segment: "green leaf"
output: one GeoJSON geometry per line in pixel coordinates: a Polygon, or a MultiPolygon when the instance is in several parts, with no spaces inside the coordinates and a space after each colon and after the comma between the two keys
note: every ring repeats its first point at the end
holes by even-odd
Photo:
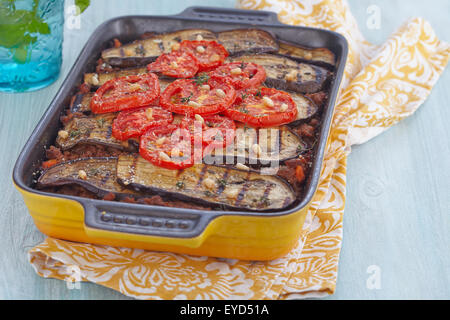
{"type": "Polygon", "coordinates": [[[28,46],[23,46],[16,48],[14,51],[13,58],[15,62],[20,63],[22,64],[27,62],[28,54],[28,46]]]}
{"type": "Polygon", "coordinates": [[[84,12],[90,4],[90,0],[75,0],[75,5],[79,7],[80,11],[80,14],[84,12]]]}

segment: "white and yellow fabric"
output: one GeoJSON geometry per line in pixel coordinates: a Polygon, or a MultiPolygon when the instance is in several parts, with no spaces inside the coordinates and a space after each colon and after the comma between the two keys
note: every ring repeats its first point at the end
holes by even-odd
{"type": "Polygon", "coordinates": [[[303,229],[303,234],[296,248],[284,258],[268,262],[248,262],[145,251],[141,250],[75,243],[49,238],[29,252],[29,260],[38,274],[44,277],[63,279],[74,275],[74,269],[79,270],[80,280],[93,282],[119,291],[126,295],[142,299],[280,299],[324,296],[335,291],[339,254],[341,246],[346,182],[346,162],[351,145],[364,143],[415,111],[425,100],[449,60],[450,45],[439,41],[428,23],[420,18],[409,20],[381,46],[374,46],[364,40],[345,0],[242,0],[237,4],[239,8],[277,11],[281,22],[294,25],[303,25],[334,30],[344,35],[349,43],[350,51],[340,95],[336,107],[330,141],[327,149],[319,187],[303,229]]]}

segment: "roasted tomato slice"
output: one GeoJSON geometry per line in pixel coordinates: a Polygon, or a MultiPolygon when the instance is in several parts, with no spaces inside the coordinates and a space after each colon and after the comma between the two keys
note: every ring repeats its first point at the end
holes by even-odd
{"type": "Polygon", "coordinates": [[[199,84],[196,80],[184,79],[179,79],[170,84],[163,92],[160,99],[160,105],[168,110],[176,113],[189,115],[192,116],[195,114],[204,115],[210,115],[222,112],[229,107],[233,103],[237,93],[231,85],[214,81],[208,81],[207,83],[199,84]]]}
{"type": "Polygon", "coordinates": [[[177,125],[169,124],[169,125],[158,127],[148,129],[141,137],[139,151],[140,155],[147,160],[155,165],[169,169],[181,169],[189,167],[193,165],[193,147],[191,141],[191,136],[189,130],[181,128],[177,125]]]}
{"type": "Polygon", "coordinates": [[[193,55],[186,51],[177,50],[179,51],[173,51],[170,53],[160,55],[156,60],[156,61],[148,65],[147,68],[150,72],[160,73],[167,76],[178,78],[188,78],[192,77],[196,74],[199,69],[199,65],[197,59],[193,55]]]}
{"type": "Polygon", "coordinates": [[[230,83],[235,89],[256,88],[264,82],[266,78],[266,74],[265,69],[261,66],[254,63],[235,62],[231,62],[223,65],[210,72],[210,77],[219,81],[224,82],[230,83]]]}
{"type": "Polygon", "coordinates": [[[221,65],[228,56],[229,55],[227,51],[222,45],[215,41],[207,41],[203,40],[199,41],[195,41],[183,40],[180,45],[180,50],[188,52],[197,58],[199,66],[199,71],[209,71],[221,65]]]}
{"type": "Polygon", "coordinates": [[[256,127],[267,127],[285,124],[291,122],[296,118],[297,112],[297,108],[295,103],[289,94],[285,92],[270,88],[264,88],[243,90],[239,91],[234,104],[224,112],[228,117],[237,121],[243,122],[256,127]]]}
{"type": "Polygon", "coordinates": [[[158,98],[160,93],[160,88],[157,76],[149,72],[148,74],[132,75],[109,80],[98,89],[91,100],[90,107],[93,113],[103,113],[116,112],[136,108],[150,104],[158,98]]]}
{"type": "Polygon", "coordinates": [[[202,145],[207,146],[224,147],[229,144],[233,143],[236,132],[236,127],[234,121],[226,117],[218,115],[212,115],[199,118],[199,115],[194,118],[187,117],[183,118],[180,124],[181,127],[189,130],[193,141],[197,134],[201,129],[202,145]]]}
{"type": "Polygon", "coordinates": [[[112,129],[112,135],[119,140],[126,140],[132,137],[136,137],[142,135],[148,128],[170,124],[173,120],[173,116],[171,112],[156,106],[149,106],[127,111],[121,111],[113,122],[112,129]]]}

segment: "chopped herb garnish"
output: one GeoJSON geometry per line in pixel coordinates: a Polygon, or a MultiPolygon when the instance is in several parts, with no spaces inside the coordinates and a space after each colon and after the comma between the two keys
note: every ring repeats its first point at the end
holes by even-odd
{"type": "Polygon", "coordinates": [[[180,181],[179,180],[176,184],[176,187],[179,189],[184,189],[185,185],[184,182],[180,181]]]}
{"type": "Polygon", "coordinates": [[[244,70],[245,66],[244,62],[241,62],[240,69],[243,70],[244,70]]]}
{"type": "Polygon", "coordinates": [[[262,99],[261,89],[258,89],[257,93],[254,95],[257,97],[261,97],[262,99]]]}
{"type": "Polygon", "coordinates": [[[264,196],[263,195],[260,199],[260,201],[263,205],[267,207],[268,206],[270,205],[270,199],[268,197],[264,196]]]}
{"type": "Polygon", "coordinates": [[[188,103],[192,97],[193,95],[192,91],[188,97],[184,97],[179,100],[183,103],[188,103]]]}
{"type": "Polygon", "coordinates": [[[80,135],[81,131],[79,130],[72,130],[71,132],[70,130],[69,136],[72,138],[77,136],[80,135]]]}
{"type": "Polygon", "coordinates": [[[98,127],[103,128],[103,124],[104,125],[106,121],[104,118],[101,118],[97,119],[97,121],[98,127]]]}
{"type": "Polygon", "coordinates": [[[92,169],[89,169],[87,173],[89,174],[87,175],[93,176],[97,175],[99,172],[99,170],[94,168],[90,168],[92,169]]]}
{"type": "Polygon", "coordinates": [[[238,110],[241,112],[247,114],[249,113],[249,111],[246,107],[242,107],[238,110]]]}
{"type": "Polygon", "coordinates": [[[212,197],[212,193],[208,190],[207,189],[204,193],[204,195],[208,197],[212,197]]]}
{"type": "Polygon", "coordinates": [[[202,85],[208,82],[209,80],[209,75],[207,73],[203,72],[204,73],[200,73],[195,79],[195,83],[198,85],[202,85]]]}
{"type": "Polygon", "coordinates": [[[142,45],[138,45],[135,49],[136,54],[140,55],[144,55],[145,54],[145,50],[143,46],[142,45]]]}
{"type": "Polygon", "coordinates": [[[218,179],[217,181],[219,186],[221,187],[225,187],[227,184],[226,180],[222,179],[218,179]]]}
{"type": "Polygon", "coordinates": [[[242,94],[241,96],[242,100],[245,100],[248,96],[248,94],[242,94]]]}
{"type": "Polygon", "coordinates": [[[304,150],[302,149],[304,149],[302,144],[299,144],[297,147],[297,152],[300,152],[304,150]]]}

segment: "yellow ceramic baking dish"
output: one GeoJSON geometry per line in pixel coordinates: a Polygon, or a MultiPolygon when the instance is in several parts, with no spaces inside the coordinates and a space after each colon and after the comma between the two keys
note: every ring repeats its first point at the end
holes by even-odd
{"type": "Polygon", "coordinates": [[[99,26],[86,44],[57,94],[21,152],[13,172],[14,183],[21,193],[38,229],[48,236],[74,241],[135,248],[248,260],[271,260],[287,254],[296,244],[300,235],[309,205],[316,190],[329,131],[336,97],[342,76],[347,54],[347,41],[341,36],[331,31],[284,25],[278,22],[275,14],[269,12],[193,7],[176,16],[130,16],[115,18],[99,26]],[[59,126],[59,116],[80,83],[84,72],[93,68],[99,53],[113,37],[129,41],[148,31],[165,32],[190,28],[203,28],[215,31],[250,27],[260,28],[270,32],[278,38],[306,47],[327,47],[336,55],[335,76],[330,86],[329,100],[322,114],[322,125],[313,165],[303,198],[298,200],[295,206],[284,211],[275,212],[214,211],[174,208],[98,200],[44,192],[34,189],[35,175],[45,155],[44,151],[55,139],[59,126]]]}

